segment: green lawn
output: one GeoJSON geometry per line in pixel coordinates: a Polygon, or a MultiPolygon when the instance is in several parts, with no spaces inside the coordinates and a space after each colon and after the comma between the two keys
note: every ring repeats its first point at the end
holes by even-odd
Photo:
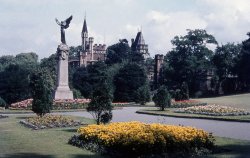
{"type": "MultiPolygon", "coordinates": [[[[55,129],[37,130],[37,131],[26,128],[19,124],[20,119],[24,119],[26,117],[20,117],[12,116],[8,118],[0,119],[0,157],[11,158],[65,158],[81,158],[79,157],[88,158],[92,157],[94,158],[103,157],[85,150],[81,149],[67,144],[68,139],[75,133],[77,128],[61,128],[55,129]]],[[[224,138],[216,137],[216,145],[218,145],[220,149],[223,148],[220,152],[215,154],[209,155],[209,157],[216,157],[220,158],[225,157],[246,157],[250,156],[250,141],[246,141],[224,138]]],[[[89,119],[81,119],[88,123],[93,123],[93,121],[89,119]]]]}
{"type": "MultiPolygon", "coordinates": [[[[13,116],[8,118],[0,119],[0,157],[13,158],[59,158],[63,157],[67,158],[90,157],[100,157],[100,156],[85,150],[77,148],[67,144],[68,139],[75,133],[77,128],[64,128],[41,130],[35,131],[22,126],[18,123],[20,119],[24,119],[24,117],[15,117],[13,116]]],[[[93,123],[93,121],[89,119],[83,119],[87,123],[93,123]]]]}
{"type": "Polygon", "coordinates": [[[250,93],[245,93],[247,94],[234,95],[218,97],[208,98],[195,99],[195,100],[199,100],[199,101],[208,103],[209,104],[216,104],[229,106],[238,108],[242,108],[247,110],[250,111],[250,93]]]}

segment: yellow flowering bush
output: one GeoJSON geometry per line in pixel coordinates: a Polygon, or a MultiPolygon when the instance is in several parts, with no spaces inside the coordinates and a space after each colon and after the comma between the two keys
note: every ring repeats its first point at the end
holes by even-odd
{"type": "Polygon", "coordinates": [[[131,155],[140,156],[138,155],[162,154],[185,153],[185,155],[194,151],[198,149],[211,149],[213,146],[213,139],[211,135],[203,130],[198,129],[191,127],[176,126],[172,125],[154,124],[147,124],[139,122],[120,122],[116,123],[112,123],[108,125],[89,125],[78,129],[79,137],[82,143],[80,146],[86,147],[86,144],[95,144],[98,148],[103,150],[101,152],[112,154],[116,153],[120,153],[122,155],[131,155]]]}

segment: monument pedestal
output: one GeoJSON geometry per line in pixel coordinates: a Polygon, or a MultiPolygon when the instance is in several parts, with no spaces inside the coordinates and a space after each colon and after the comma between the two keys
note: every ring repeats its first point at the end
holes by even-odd
{"type": "Polygon", "coordinates": [[[55,100],[60,99],[73,99],[73,94],[68,85],[68,62],[69,48],[65,43],[64,45],[63,43],[59,45],[57,49],[58,61],[58,70],[57,83],[57,87],[56,89],[54,98],[55,100]]]}

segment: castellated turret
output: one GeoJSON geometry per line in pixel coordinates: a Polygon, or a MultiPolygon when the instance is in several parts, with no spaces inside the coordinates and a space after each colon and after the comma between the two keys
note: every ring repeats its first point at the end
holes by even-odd
{"type": "Polygon", "coordinates": [[[84,20],[81,37],[82,37],[82,51],[80,54],[80,66],[85,66],[85,67],[90,64],[93,64],[94,62],[101,61],[105,61],[106,59],[106,45],[104,44],[94,44],[94,38],[92,37],[88,37],[88,32],[86,18],[84,20]]]}

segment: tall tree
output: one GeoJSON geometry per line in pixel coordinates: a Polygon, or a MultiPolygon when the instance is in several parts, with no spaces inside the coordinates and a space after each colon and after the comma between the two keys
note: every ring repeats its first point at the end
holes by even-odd
{"type": "Polygon", "coordinates": [[[139,96],[135,93],[137,93],[139,88],[145,86],[146,83],[147,85],[147,76],[144,68],[139,65],[135,63],[129,63],[123,66],[115,76],[114,79],[115,92],[114,93],[114,99],[115,101],[130,102],[136,101],[136,96],[139,96]]]}
{"type": "Polygon", "coordinates": [[[107,57],[106,62],[109,66],[110,65],[117,63],[122,63],[124,61],[128,61],[129,59],[129,57],[131,53],[131,49],[129,45],[127,40],[126,39],[122,39],[124,40],[121,40],[117,43],[108,47],[107,50],[107,57]]]}
{"type": "Polygon", "coordinates": [[[219,90],[221,86],[221,85],[225,85],[223,90],[225,94],[226,93],[230,93],[231,90],[232,92],[236,90],[237,89],[233,88],[237,86],[231,82],[230,85],[226,84],[226,81],[230,82],[229,81],[230,77],[235,76],[236,76],[238,71],[237,69],[237,65],[239,61],[239,56],[241,49],[242,45],[241,44],[227,43],[227,44],[220,46],[217,47],[215,51],[215,53],[212,59],[213,65],[215,65],[216,70],[216,74],[218,77],[218,86],[217,90],[219,90]],[[233,87],[232,88],[230,91],[229,87],[233,87]]]}
{"type": "Polygon", "coordinates": [[[239,78],[242,83],[242,90],[245,91],[250,91],[250,61],[250,32],[246,34],[249,36],[249,38],[248,39],[242,42],[242,49],[240,53],[239,61],[237,67],[238,65],[238,74],[239,78]]]}
{"type": "Polygon", "coordinates": [[[93,91],[100,82],[104,80],[107,80],[108,76],[108,70],[107,65],[103,62],[99,61],[101,62],[97,62],[92,65],[88,65],[85,69],[85,67],[81,67],[77,69],[73,76],[73,87],[79,90],[81,90],[80,91],[84,97],[89,98],[92,96],[93,92],[93,91]]]}
{"type": "Polygon", "coordinates": [[[47,113],[49,113],[52,107],[53,101],[53,95],[52,97],[53,88],[51,82],[52,84],[52,79],[47,70],[39,68],[31,76],[31,80],[30,84],[32,92],[32,96],[33,100],[32,105],[32,111],[37,114],[37,115],[42,116],[47,113]]]}
{"type": "Polygon", "coordinates": [[[161,86],[154,95],[153,97],[153,101],[154,101],[156,107],[159,107],[161,111],[164,111],[164,109],[171,106],[171,97],[166,87],[165,86],[161,86]]]}
{"type": "Polygon", "coordinates": [[[92,96],[91,101],[88,105],[87,110],[94,118],[96,120],[97,124],[110,122],[109,121],[112,119],[112,111],[113,107],[112,106],[112,102],[113,96],[110,88],[108,83],[105,80],[100,82],[99,83],[95,88],[92,96]]]}
{"type": "Polygon", "coordinates": [[[47,70],[49,74],[52,79],[52,85],[54,89],[56,88],[57,72],[57,64],[58,60],[57,59],[57,55],[55,54],[50,55],[48,58],[45,58],[41,59],[40,66],[42,68],[47,70]]]}
{"type": "Polygon", "coordinates": [[[176,84],[174,85],[180,86],[183,82],[187,82],[189,88],[191,93],[193,93],[197,90],[195,86],[195,82],[200,73],[201,73],[212,68],[211,62],[211,58],[214,52],[208,48],[207,44],[217,44],[217,42],[213,36],[209,34],[204,30],[197,29],[195,30],[187,30],[187,35],[183,36],[177,36],[171,41],[174,47],[166,56],[166,61],[167,65],[164,70],[167,71],[165,78],[169,81],[173,81],[171,82],[176,84]]]}

